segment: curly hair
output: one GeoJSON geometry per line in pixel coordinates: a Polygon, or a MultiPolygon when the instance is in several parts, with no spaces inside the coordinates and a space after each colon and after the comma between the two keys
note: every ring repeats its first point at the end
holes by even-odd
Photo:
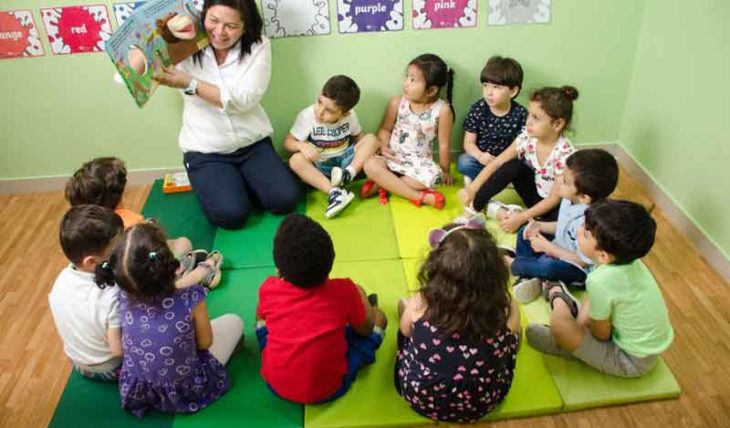
{"type": "Polygon", "coordinates": [[[301,288],[313,288],[323,283],[327,278],[331,270],[335,256],[333,243],[329,235],[320,224],[302,214],[290,214],[282,222],[275,235],[273,252],[274,262],[282,277],[294,285],[301,288]]]}
{"type": "Polygon", "coordinates": [[[124,163],[121,159],[114,157],[100,157],[85,163],[76,171],[67,183],[65,190],[65,197],[72,206],[84,204],[98,205],[113,209],[117,208],[122,198],[127,181],[127,171],[124,163]]]}
{"type": "MultiPolygon", "coordinates": [[[[510,297],[508,291],[508,282],[509,274],[496,245],[490,234],[484,229],[477,230],[464,228],[454,231],[432,251],[418,273],[419,290],[427,306],[424,318],[434,325],[443,330],[446,336],[457,331],[463,336],[474,341],[490,337],[505,328],[510,314],[510,297]]],[[[447,229],[456,226],[450,225],[447,229]]]]}
{"type": "Polygon", "coordinates": [[[97,269],[95,279],[98,285],[116,283],[125,292],[137,300],[151,300],[157,297],[172,294],[175,290],[175,275],[179,263],[167,245],[165,232],[158,226],[150,223],[143,223],[129,228],[115,246],[108,261],[108,267],[103,266],[97,269]]]}

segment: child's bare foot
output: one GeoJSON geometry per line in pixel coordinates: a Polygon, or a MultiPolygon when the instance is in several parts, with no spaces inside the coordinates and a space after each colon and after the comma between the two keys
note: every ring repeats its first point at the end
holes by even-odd
{"type": "Polygon", "coordinates": [[[373,309],[374,313],[374,325],[384,330],[387,326],[388,321],[386,316],[384,312],[379,308],[378,307],[374,307],[373,309]]]}

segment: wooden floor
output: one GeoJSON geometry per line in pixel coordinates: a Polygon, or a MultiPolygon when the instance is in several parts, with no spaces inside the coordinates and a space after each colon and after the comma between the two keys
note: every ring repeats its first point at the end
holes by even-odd
{"type": "MultiPolygon", "coordinates": [[[[681,426],[710,427],[730,426],[730,286],[700,257],[692,246],[669,224],[660,210],[654,209],[653,214],[658,224],[657,243],[645,261],[661,285],[676,333],[675,343],[663,356],[679,382],[683,392],[680,399],[590,410],[536,418],[514,419],[490,424],[499,427],[677,427],[681,426]]],[[[67,206],[60,192],[19,195],[0,195],[0,427],[29,427],[46,426],[50,421],[71,369],[55,330],[47,302],[47,295],[57,274],[67,263],[58,245],[58,223],[67,206]]],[[[615,196],[636,201],[648,207],[654,206],[640,187],[623,172],[615,196]]],[[[125,195],[125,207],[140,211],[149,192],[149,187],[131,187],[125,195]]]]}

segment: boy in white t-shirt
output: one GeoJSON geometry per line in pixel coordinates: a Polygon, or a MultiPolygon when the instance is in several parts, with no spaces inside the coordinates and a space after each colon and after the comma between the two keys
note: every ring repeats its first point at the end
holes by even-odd
{"type": "Polygon", "coordinates": [[[353,108],[359,101],[360,91],[356,83],[347,76],[339,75],[331,78],[326,82],[315,104],[303,109],[298,115],[284,142],[286,149],[293,153],[289,161],[291,167],[303,181],[329,195],[328,205],[325,211],[325,217],[330,218],[338,214],[354,199],[354,194],[345,188],[362,169],[364,162],[376,152],[379,144],[376,136],[372,134],[364,135],[353,108]]]}
{"type": "Polygon", "coordinates": [[[95,270],[103,268],[113,244],[124,230],[122,219],[109,208],[95,205],[78,205],[71,208],[63,217],[60,227],[60,242],[64,253],[71,263],[58,276],[49,295],[49,304],[56,327],[63,343],[65,352],[78,372],[88,378],[116,381],[122,361],[121,328],[117,297],[118,287],[99,286],[95,282],[95,270]]]}

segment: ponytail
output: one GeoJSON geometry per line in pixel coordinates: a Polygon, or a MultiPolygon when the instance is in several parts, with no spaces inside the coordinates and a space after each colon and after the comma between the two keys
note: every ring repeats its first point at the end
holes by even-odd
{"type": "Polygon", "coordinates": [[[104,261],[96,265],[94,275],[95,273],[94,281],[100,289],[104,289],[108,286],[115,286],[115,279],[113,271],[110,264],[108,260],[104,261]]]}
{"type": "Polygon", "coordinates": [[[446,98],[449,104],[452,114],[455,119],[455,110],[453,106],[452,97],[453,93],[454,79],[455,73],[453,68],[449,68],[447,72],[446,96],[446,98]]]}

